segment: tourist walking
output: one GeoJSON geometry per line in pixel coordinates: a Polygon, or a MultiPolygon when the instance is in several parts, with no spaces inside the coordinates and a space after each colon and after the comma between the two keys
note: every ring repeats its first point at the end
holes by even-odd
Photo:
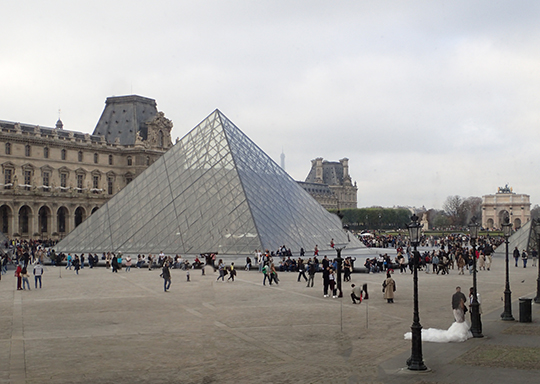
{"type": "Polygon", "coordinates": [[[29,276],[26,265],[21,270],[22,285],[22,289],[24,290],[26,289],[25,286],[27,286],[29,291],[30,289],[29,280],[29,276]]]}
{"type": "Polygon", "coordinates": [[[515,267],[518,267],[518,262],[520,257],[520,253],[517,246],[516,246],[513,252],[513,256],[515,260],[515,267]]]}
{"type": "Polygon", "coordinates": [[[22,290],[22,278],[21,274],[22,268],[20,264],[18,264],[16,269],[14,275],[17,279],[17,290],[22,290]]]}
{"type": "Polygon", "coordinates": [[[73,261],[73,265],[74,269],[75,270],[77,275],[79,274],[80,266],[80,261],[78,256],[76,254],[75,257],[73,261]]]}
{"type": "Polygon", "coordinates": [[[130,272],[130,271],[132,264],[132,260],[130,256],[128,255],[126,258],[126,272],[130,272]]]}
{"type": "Polygon", "coordinates": [[[272,282],[270,269],[269,265],[265,264],[262,269],[263,276],[263,285],[266,285],[266,281],[268,278],[269,284],[270,285],[272,285],[272,282]]]}
{"type": "Polygon", "coordinates": [[[308,275],[309,277],[307,283],[307,287],[313,287],[314,283],[314,278],[316,271],[316,266],[313,260],[310,258],[308,261],[307,267],[308,269],[308,275]],[[310,284],[311,282],[311,286],[310,284]]]}
{"type": "Polygon", "coordinates": [[[236,271],[234,267],[234,262],[232,262],[230,268],[230,274],[228,278],[228,281],[232,279],[233,283],[234,281],[234,279],[236,275],[236,271]]]}
{"type": "Polygon", "coordinates": [[[40,262],[38,261],[34,267],[33,271],[35,283],[35,287],[37,290],[38,286],[38,281],[40,290],[42,287],[42,282],[43,268],[40,262]]]}
{"type": "Polygon", "coordinates": [[[334,299],[337,298],[336,278],[334,269],[330,268],[329,271],[329,281],[330,289],[332,292],[332,296],[334,299]]]}
{"type": "Polygon", "coordinates": [[[163,263],[162,272],[160,276],[164,279],[164,292],[166,292],[170,289],[171,281],[171,276],[169,268],[169,263],[167,262],[163,263]]]}
{"type": "Polygon", "coordinates": [[[305,274],[305,267],[304,262],[302,258],[299,258],[297,262],[298,274],[297,282],[300,282],[301,277],[304,278],[304,281],[308,282],[308,279],[305,274]]]}
{"type": "Polygon", "coordinates": [[[521,257],[523,262],[523,268],[526,268],[528,258],[528,254],[525,249],[523,249],[521,257]]]}
{"type": "Polygon", "coordinates": [[[222,281],[224,281],[225,271],[225,266],[223,263],[222,259],[219,259],[218,265],[219,275],[217,279],[215,280],[218,281],[221,277],[222,281]]]}
{"type": "Polygon", "coordinates": [[[328,291],[330,283],[330,269],[331,268],[327,267],[323,270],[323,276],[322,274],[323,282],[323,297],[328,297],[328,291]]]}
{"type": "Polygon", "coordinates": [[[387,303],[394,303],[394,293],[396,289],[396,284],[389,273],[387,273],[387,277],[383,283],[382,286],[384,287],[382,288],[384,295],[384,297],[387,301],[387,303]]]}

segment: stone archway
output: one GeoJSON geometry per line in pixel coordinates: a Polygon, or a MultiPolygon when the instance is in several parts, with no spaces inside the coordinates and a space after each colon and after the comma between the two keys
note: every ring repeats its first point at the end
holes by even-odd
{"type": "Polygon", "coordinates": [[[516,231],[517,230],[520,228],[521,228],[522,224],[520,219],[519,218],[515,218],[513,222],[513,227],[516,231]]]}
{"type": "Polygon", "coordinates": [[[46,206],[43,206],[39,209],[38,214],[38,230],[41,236],[47,236],[50,231],[51,225],[51,213],[50,209],[46,206]]]}
{"type": "Polygon", "coordinates": [[[494,223],[493,218],[492,220],[491,218],[487,220],[487,228],[491,230],[494,228],[494,223]]]}
{"type": "Polygon", "coordinates": [[[497,227],[500,229],[502,229],[502,225],[504,222],[505,217],[510,217],[510,215],[508,211],[506,210],[500,210],[498,214],[498,223],[497,227]]]}
{"type": "Polygon", "coordinates": [[[3,233],[8,237],[10,237],[11,233],[13,214],[12,209],[7,205],[2,205],[0,208],[0,228],[2,232],[3,233]]]}
{"type": "Polygon", "coordinates": [[[67,232],[67,222],[68,212],[67,208],[62,206],[58,209],[57,214],[57,232],[62,235],[66,234],[67,232]]]}
{"type": "Polygon", "coordinates": [[[27,236],[31,235],[31,229],[32,212],[29,206],[25,205],[19,209],[19,232],[21,236],[27,236]]]}
{"type": "Polygon", "coordinates": [[[99,208],[100,207],[94,207],[91,212],[91,215],[95,213],[99,208]]]}

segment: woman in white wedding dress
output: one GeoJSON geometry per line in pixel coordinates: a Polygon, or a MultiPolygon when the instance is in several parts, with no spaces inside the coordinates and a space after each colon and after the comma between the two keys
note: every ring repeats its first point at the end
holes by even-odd
{"type": "MultiPolygon", "coordinates": [[[[458,342],[462,342],[472,337],[472,334],[469,329],[470,327],[468,323],[465,321],[461,323],[454,322],[448,330],[444,330],[432,328],[426,329],[422,329],[422,341],[435,342],[441,343],[458,342]]],[[[405,334],[405,339],[409,341],[412,337],[411,331],[405,334]]]]}
{"type": "MultiPolygon", "coordinates": [[[[452,305],[454,316],[456,320],[450,327],[448,330],[444,330],[432,328],[426,329],[422,329],[422,341],[445,343],[452,342],[462,342],[472,337],[472,333],[470,331],[470,325],[465,320],[465,313],[467,309],[465,303],[466,298],[461,291],[460,287],[456,287],[456,292],[452,298],[452,305]]],[[[405,333],[405,340],[410,340],[412,337],[412,332],[405,333]]]]}

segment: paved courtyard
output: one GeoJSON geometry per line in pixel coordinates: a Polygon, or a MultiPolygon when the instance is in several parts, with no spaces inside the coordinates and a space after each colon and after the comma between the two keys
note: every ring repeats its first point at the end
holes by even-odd
{"type": "MultiPolygon", "coordinates": [[[[114,274],[104,268],[84,269],[77,276],[74,271],[47,266],[43,279],[43,289],[27,291],[17,291],[12,269],[0,280],[0,383],[485,383],[538,383],[538,359],[540,348],[540,306],[533,304],[533,323],[503,322],[499,319],[503,306],[501,299],[504,288],[504,264],[502,259],[496,258],[491,271],[479,271],[478,282],[482,301],[484,338],[449,344],[423,343],[424,361],[431,371],[427,373],[411,373],[403,369],[412,344],[402,338],[412,323],[412,279],[410,274],[393,274],[397,284],[395,304],[387,304],[382,297],[381,286],[384,274],[353,274],[353,283],[368,283],[370,298],[359,305],[352,305],[349,298],[350,286],[345,284],[344,299],[322,298],[322,278],[317,274],[315,288],[307,288],[304,282],[297,283],[297,273],[280,273],[280,285],[262,286],[262,275],[255,271],[245,272],[240,268],[235,282],[216,281],[217,275],[212,272],[202,277],[200,270],[192,271],[191,282],[186,282],[186,271],[172,270],[172,289],[165,294],[159,270],[135,269],[114,274]]],[[[472,277],[452,271],[447,277],[420,273],[420,320],[423,327],[448,328],[453,320],[449,302],[457,284],[466,289],[472,285],[472,277]]],[[[519,319],[518,300],[520,296],[534,297],[538,269],[517,267],[511,265],[511,278],[514,318],[519,319]]],[[[356,262],[363,264],[364,256],[356,262]]]]}

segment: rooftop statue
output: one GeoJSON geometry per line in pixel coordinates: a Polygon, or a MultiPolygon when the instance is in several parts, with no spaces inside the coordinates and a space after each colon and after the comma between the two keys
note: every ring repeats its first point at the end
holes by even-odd
{"type": "Polygon", "coordinates": [[[513,193],[513,190],[510,186],[509,188],[507,183],[505,186],[506,187],[499,187],[497,193],[505,194],[509,194],[513,193]]]}

